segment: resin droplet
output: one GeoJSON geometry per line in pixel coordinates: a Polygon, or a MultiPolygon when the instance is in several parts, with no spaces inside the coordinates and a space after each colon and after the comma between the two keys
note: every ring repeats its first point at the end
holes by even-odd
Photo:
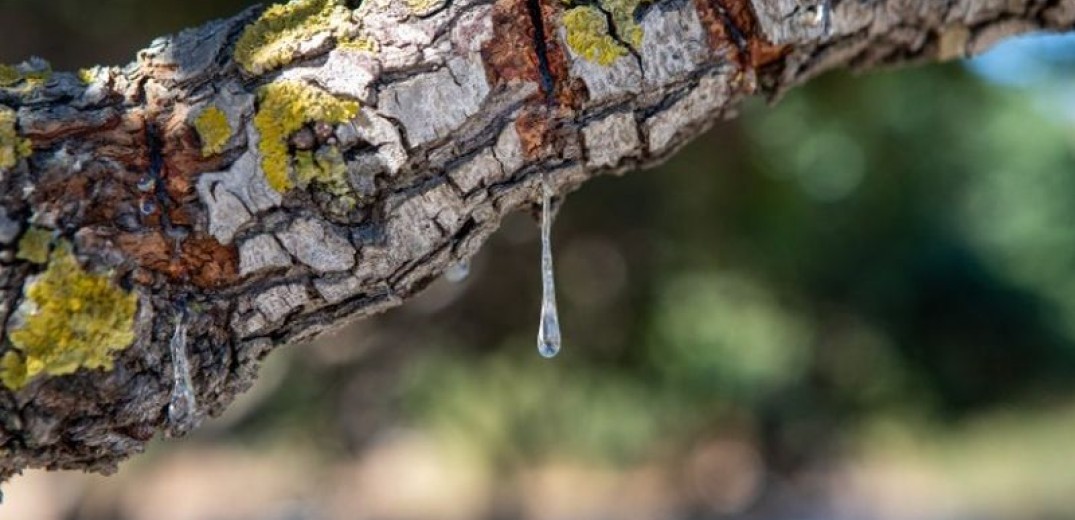
{"type": "Polygon", "coordinates": [[[147,175],[140,178],[137,184],[137,189],[142,192],[145,193],[151,192],[155,189],[156,183],[155,179],[152,177],[147,175]]]}
{"type": "Polygon", "coordinates": [[[461,261],[449,267],[444,273],[445,279],[452,283],[461,283],[470,275],[470,264],[466,261],[461,261]]]}
{"type": "Polygon", "coordinates": [[[547,184],[543,184],[542,212],[541,217],[541,273],[543,293],[537,342],[538,351],[543,357],[550,358],[556,356],[561,347],[561,337],[555,293],[555,285],[552,254],[551,249],[551,223],[552,217],[550,213],[551,191],[547,184]]]}
{"type": "Polygon", "coordinates": [[[180,318],[170,343],[170,349],[173,362],[173,389],[168,410],[172,433],[184,433],[193,427],[196,414],[196,399],[193,391],[189,360],[187,350],[187,332],[183,314],[180,318]]]}

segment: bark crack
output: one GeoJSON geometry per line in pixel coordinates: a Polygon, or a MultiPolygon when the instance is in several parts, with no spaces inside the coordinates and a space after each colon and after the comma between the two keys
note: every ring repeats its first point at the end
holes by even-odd
{"type": "Polygon", "coordinates": [[[556,81],[555,74],[551,71],[547,39],[547,35],[542,7],[542,0],[526,0],[526,6],[533,29],[533,41],[538,63],[538,68],[541,79],[541,86],[546,96],[546,101],[550,104],[554,103],[556,81]]]}

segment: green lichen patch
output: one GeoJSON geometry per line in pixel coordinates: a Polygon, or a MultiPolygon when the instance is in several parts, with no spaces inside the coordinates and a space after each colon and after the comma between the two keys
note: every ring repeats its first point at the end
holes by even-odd
{"type": "Polygon", "coordinates": [[[260,137],[259,148],[262,167],[269,185],[282,194],[296,186],[289,173],[291,162],[288,145],[288,137],[310,122],[322,122],[330,124],[338,124],[354,118],[360,108],[357,102],[339,98],[311,85],[296,81],[277,81],[259,89],[259,109],[253,120],[260,137]]]}
{"type": "Polygon", "coordinates": [[[11,87],[23,80],[23,74],[14,66],[6,64],[0,64],[0,87],[11,87]]]}
{"type": "Polygon", "coordinates": [[[0,383],[12,390],[20,389],[36,376],[44,374],[55,376],[70,374],[82,368],[111,370],[115,353],[128,347],[134,340],[134,319],[137,308],[137,296],[115,286],[109,276],[90,273],[81,267],[67,243],[61,243],[50,256],[47,270],[27,285],[26,299],[18,309],[23,321],[10,328],[9,338],[14,348],[0,358],[0,383]]]}
{"type": "Polygon", "coordinates": [[[444,7],[446,3],[446,0],[405,0],[406,5],[415,16],[427,16],[444,7]]]}
{"type": "Polygon", "coordinates": [[[0,104],[0,171],[8,170],[16,166],[21,159],[27,157],[31,154],[31,144],[29,140],[19,136],[16,127],[16,111],[0,104]]]}
{"type": "Polygon", "coordinates": [[[603,9],[610,14],[620,39],[632,47],[636,48],[641,45],[643,36],[643,31],[636,21],[635,17],[636,13],[641,5],[648,2],[650,0],[601,0],[600,4],[603,9]]]}
{"type": "Polygon", "coordinates": [[[585,59],[603,66],[609,66],[619,58],[628,54],[627,50],[609,34],[609,29],[605,14],[595,7],[589,6],[581,6],[569,10],[565,13],[563,19],[567,34],[567,43],[576,53],[585,59]]]}
{"type": "Polygon", "coordinates": [[[107,73],[108,68],[97,65],[92,67],[79,69],[77,76],[81,83],[87,85],[91,85],[96,82],[101,78],[102,74],[107,73]]]}
{"type": "Polygon", "coordinates": [[[345,212],[354,208],[357,202],[347,178],[347,166],[343,156],[338,147],[329,145],[321,148],[315,152],[305,151],[300,151],[295,154],[295,179],[297,187],[304,188],[312,184],[325,193],[333,195],[335,203],[332,209],[345,212]]]}
{"type": "Polygon", "coordinates": [[[18,65],[0,64],[0,88],[12,88],[22,86],[28,89],[36,88],[44,85],[52,76],[53,72],[49,63],[39,58],[33,58],[18,65]]]}
{"type": "Polygon", "coordinates": [[[84,84],[91,84],[94,80],[96,76],[94,69],[83,68],[78,71],[77,75],[80,81],[84,84]]]}
{"type": "Polygon", "coordinates": [[[359,37],[355,38],[344,38],[339,41],[336,48],[342,50],[374,54],[378,52],[380,47],[377,41],[368,37],[359,37]]]}
{"type": "Polygon", "coordinates": [[[201,112],[194,122],[194,126],[202,143],[202,157],[208,157],[221,153],[234,132],[225,113],[216,106],[210,106],[201,112]]]}
{"type": "Polygon", "coordinates": [[[350,12],[341,0],[294,0],[289,3],[270,7],[254,22],[245,29],[236,44],[234,58],[247,73],[259,75],[290,63],[302,44],[327,33],[339,35],[349,22],[350,12]]]}
{"type": "Polygon", "coordinates": [[[639,48],[643,39],[643,31],[635,19],[639,7],[651,0],[602,0],[592,5],[578,5],[572,0],[563,0],[564,4],[571,6],[564,14],[563,21],[567,35],[567,43],[576,53],[585,59],[603,66],[608,66],[630,53],[630,48],[639,48]],[[612,27],[608,24],[611,18],[612,27]]]}
{"type": "Polygon", "coordinates": [[[52,77],[53,72],[50,66],[46,66],[43,68],[33,68],[25,72],[23,76],[29,87],[34,88],[42,86],[52,77]]]}
{"type": "Polygon", "coordinates": [[[23,235],[19,241],[16,258],[37,264],[44,264],[48,262],[50,249],[52,241],[52,232],[46,229],[35,227],[30,227],[23,235]]]}

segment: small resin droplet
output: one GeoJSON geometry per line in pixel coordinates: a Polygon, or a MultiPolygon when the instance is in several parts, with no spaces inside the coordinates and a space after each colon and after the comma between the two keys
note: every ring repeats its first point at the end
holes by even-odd
{"type": "Polygon", "coordinates": [[[154,190],[156,185],[156,180],[152,177],[147,175],[140,178],[137,184],[137,189],[142,192],[150,192],[154,190]]]}
{"type": "Polygon", "coordinates": [[[541,273],[543,294],[542,299],[537,345],[539,353],[547,359],[557,355],[561,347],[561,337],[555,293],[555,285],[553,263],[551,248],[551,223],[552,217],[550,213],[551,195],[551,190],[547,184],[543,184],[542,210],[541,217],[541,273]]]}
{"type": "Polygon", "coordinates": [[[197,404],[192,385],[187,347],[187,333],[184,313],[179,320],[170,343],[170,349],[173,362],[173,389],[168,410],[172,433],[183,433],[191,429],[194,425],[197,404]]]}
{"type": "Polygon", "coordinates": [[[155,212],[157,208],[156,203],[150,200],[143,200],[140,205],[140,210],[143,215],[149,215],[155,212]]]}
{"type": "Polygon", "coordinates": [[[445,279],[452,283],[461,283],[468,278],[470,271],[470,264],[466,261],[461,261],[449,267],[445,272],[445,279]]]}

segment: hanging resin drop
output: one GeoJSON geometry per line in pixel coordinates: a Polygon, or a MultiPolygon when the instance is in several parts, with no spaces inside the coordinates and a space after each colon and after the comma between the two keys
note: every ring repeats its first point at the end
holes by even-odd
{"type": "Polygon", "coordinates": [[[173,362],[173,389],[168,409],[169,421],[173,432],[181,433],[192,429],[196,414],[196,399],[193,391],[187,347],[187,333],[184,314],[180,315],[170,342],[170,349],[173,362]]]}
{"type": "Polygon", "coordinates": [[[555,293],[555,285],[553,263],[551,248],[551,224],[552,216],[550,211],[551,197],[551,190],[547,184],[543,184],[543,190],[541,220],[541,258],[542,298],[539,328],[537,338],[537,345],[539,353],[547,359],[557,355],[561,347],[561,337],[555,293]]]}

